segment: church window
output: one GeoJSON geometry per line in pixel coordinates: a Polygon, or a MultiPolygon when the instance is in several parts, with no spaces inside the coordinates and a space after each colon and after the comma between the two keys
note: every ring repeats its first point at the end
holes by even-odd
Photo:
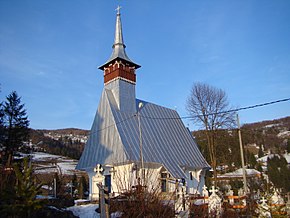
{"type": "Polygon", "coordinates": [[[192,172],[188,173],[190,174],[190,180],[193,180],[193,173],[192,172]]]}

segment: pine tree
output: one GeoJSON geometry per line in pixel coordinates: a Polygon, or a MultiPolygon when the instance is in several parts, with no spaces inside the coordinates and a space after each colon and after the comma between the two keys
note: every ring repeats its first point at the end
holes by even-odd
{"type": "Polygon", "coordinates": [[[263,146],[259,145],[258,156],[260,158],[264,155],[263,152],[262,147],[263,146]]]}
{"type": "Polygon", "coordinates": [[[79,184],[79,190],[78,188],[79,198],[81,199],[85,198],[85,192],[86,192],[88,187],[87,184],[86,180],[84,176],[83,175],[80,179],[79,184]]]}
{"type": "Polygon", "coordinates": [[[287,153],[290,153],[290,139],[287,140],[287,146],[286,144],[287,149],[287,153]]]}
{"type": "Polygon", "coordinates": [[[4,135],[5,132],[4,121],[4,115],[3,104],[4,103],[0,102],[0,146],[4,146],[5,137],[5,133],[4,135]]]}
{"type": "Polygon", "coordinates": [[[71,190],[72,188],[72,196],[74,196],[75,191],[78,185],[76,173],[75,175],[74,173],[71,184],[72,185],[71,190]]]}
{"type": "Polygon", "coordinates": [[[251,169],[252,168],[256,168],[258,164],[254,154],[250,152],[247,151],[248,157],[248,163],[251,169]]]}
{"type": "Polygon", "coordinates": [[[10,184],[6,184],[6,188],[3,192],[1,198],[3,199],[0,206],[0,214],[6,217],[31,217],[32,213],[33,213],[42,207],[42,203],[36,199],[37,194],[39,194],[42,184],[37,184],[33,176],[33,171],[32,166],[29,166],[28,158],[25,158],[23,164],[23,168],[18,165],[14,164],[15,182],[10,184]]]}
{"type": "Polygon", "coordinates": [[[20,149],[20,147],[24,145],[24,142],[28,140],[29,134],[29,122],[24,104],[21,104],[21,97],[19,97],[16,91],[14,91],[6,97],[6,100],[1,107],[3,134],[4,135],[3,144],[6,149],[6,153],[7,165],[10,166],[12,157],[14,152],[20,149]]]}
{"type": "Polygon", "coordinates": [[[277,188],[282,188],[285,192],[289,192],[290,190],[290,182],[289,184],[290,178],[290,170],[287,166],[287,162],[285,158],[283,156],[277,155],[273,155],[275,156],[267,160],[268,175],[270,180],[274,185],[277,188]]]}

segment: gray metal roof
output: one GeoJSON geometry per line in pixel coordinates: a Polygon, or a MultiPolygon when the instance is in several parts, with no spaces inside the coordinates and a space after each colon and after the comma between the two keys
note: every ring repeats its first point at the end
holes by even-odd
{"type": "Polygon", "coordinates": [[[132,61],[127,55],[125,51],[126,46],[125,46],[123,38],[122,28],[121,19],[121,15],[118,9],[116,21],[115,36],[113,47],[113,51],[110,57],[107,61],[106,63],[99,67],[99,69],[103,70],[105,66],[112,62],[113,61],[119,59],[124,60],[130,63],[135,66],[136,69],[140,67],[141,66],[137,64],[132,61]]]}
{"type": "MultiPolygon", "coordinates": [[[[178,114],[175,110],[170,109],[154,104],[142,100],[143,106],[139,111],[142,136],[143,154],[144,162],[161,163],[171,174],[174,178],[185,178],[184,168],[194,169],[209,168],[208,164],[200,152],[189,130],[185,127],[178,114]]],[[[130,161],[140,161],[140,143],[138,121],[138,116],[135,114],[118,111],[112,91],[104,89],[96,116],[92,128],[91,133],[81,158],[76,169],[86,169],[95,167],[97,163],[104,164],[115,164],[130,161]]],[[[136,100],[136,108],[139,104],[140,100],[136,100]]]]}

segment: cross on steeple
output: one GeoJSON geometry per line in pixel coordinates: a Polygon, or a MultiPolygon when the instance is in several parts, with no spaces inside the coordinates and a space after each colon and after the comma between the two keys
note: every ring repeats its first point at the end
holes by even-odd
{"type": "Polygon", "coordinates": [[[117,11],[117,15],[120,15],[120,10],[122,7],[118,5],[118,6],[115,10],[117,11]]]}

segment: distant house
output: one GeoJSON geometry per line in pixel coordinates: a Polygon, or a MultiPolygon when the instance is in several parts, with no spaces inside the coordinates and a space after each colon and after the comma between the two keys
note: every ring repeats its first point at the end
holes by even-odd
{"type": "Polygon", "coordinates": [[[178,184],[182,183],[186,186],[189,193],[200,192],[204,184],[205,171],[210,167],[200,152],[198,147],[194,139],[189,131],[184,125],[176,111],[139,99],[135,98],[136,71],[140,66],[132,61],[126,54],[123,39],[120,11],[118,10],[116,22],[115,38],[113,46],[113,52],[108,61],[99,68],[104,72],[104,88],[87,143],[76,168],[80,170],[84,170],[88,173],[90,181],[90,196],[92,200],[98,198],[98,192],[97,183],[101,183],[109,188],[109,192],[117,194],[130,189],[139,182],[149,189],[158,189],[165,192],[173,192],[178,184]]]}

